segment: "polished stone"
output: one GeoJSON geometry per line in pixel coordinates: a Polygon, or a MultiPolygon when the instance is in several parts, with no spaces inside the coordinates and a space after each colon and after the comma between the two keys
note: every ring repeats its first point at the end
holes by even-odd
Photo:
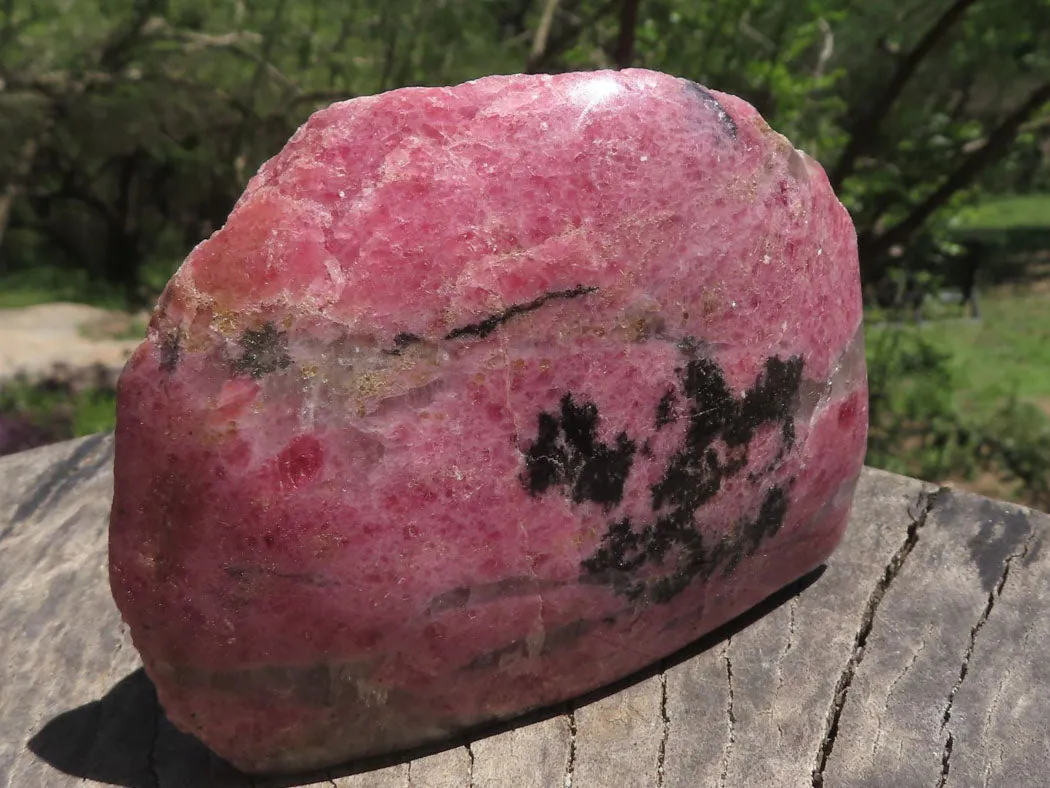
{"type": "Polygon", "coordinates": [[[842,537],[864,450],[867,410],[855,230],[818,164],[793,148],[740,99],[654,72],[633,71],[489,78],[452,88],[402,90],[334,105],[316,114],[253,179],[222,230],[196,248],[166,288],[149,329],[121,379],[111,543],[113,593],[170,719],[245,770],[292,770],[402,748],[578,695],[643,667],[725,622],[824,561],[842,537]]]}

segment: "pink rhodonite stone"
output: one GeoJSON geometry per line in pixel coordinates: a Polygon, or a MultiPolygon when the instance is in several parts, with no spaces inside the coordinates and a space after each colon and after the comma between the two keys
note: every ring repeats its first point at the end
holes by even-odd
{"type": "Polygon", "coordinates": [[[629,72],[493,77],[447,89],[408,89],[340,103],[317,113],[253,179],[223,229],[195,249],[171,281],[121,381],[111,545],[111,588],[170,719],[245,770],[295,770],[405,747],[566,699],[625,676],[706,633],[822,563],[842,537],[865,446],[867,406],[855,233],[820,167],[776,133],[743,101],[664,74],[629,72]]]}

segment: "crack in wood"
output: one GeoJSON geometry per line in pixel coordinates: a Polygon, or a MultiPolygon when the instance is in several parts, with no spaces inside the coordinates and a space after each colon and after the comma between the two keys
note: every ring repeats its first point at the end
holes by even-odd
{"type": "MultiPolygon", "coordinates": [[[[927,626],[919,647],[905,666],[890,684],[886,694],[886,704],[882,710],[875,712],[877,724],[870,752],[869,762],[872,770],[876,770],[876,759],[882,742],[883,730],[883,712],[888,710],[889,700],[895,692],[897,686],[914,666],[927,645],[927,641],[932,631],[931,627],[927,626]]],[[[902,755],[898,754],[898,761],[902,755]]]]}
{"type": "Polygon", "coordinates": [[[876,770],[876,759],[882,742],[883,730],[883,713],[889,709],[889,700],[893,695],[898,685],[915,665],[919,657],[925,649],[929,638],[932,633],[932,627],[928,625],[918,648],[904,667],[889,685],[886,694],[886,702],[882,710],[875,712],[877,725],[870,752],[870,765],[872,770],[876,770]]]}
{"type": "Polygon", "coordinates": [[[734,705],[735,700],[734,695],[732,665],[729,652],[732,642],[732,637],[728,637],[722,653],[726,670],[728,693],[726,711],[727,715],[728,735],[724,752],[719,785],[723,788],[727,785],[727,779],[732,748],[735,741],[735,727],[736,723],[734,705]]]}
{"type": "Polygon", "coordinates": [[[994,695],[986,713],[984,723],[986,730],[991,730],[994,718],[997,713],[1007,681],[1011,678],[1012,674],[1010,671],[1006,671],[1000,678],[994,695]]]}
{"type": "Polygon", "coordinates": [[[1018,560],[1025,560],[1037,534],[1033,529],[1029,534],[1021,550],[1008,556],[1005,561],[1002,572],[996,584],[990,592],[984,608],[979,618],[971,629],[969,642],[961,664],[958,677],[949,694],[942,719],[941,731],[946,734],[942,755],[941,772],[937,788],[944,788],[950,772],[952,751],[954,747],[954,736],[949,727],[955,698],[969,671],[969,666],[979,634],[989,619],[996,604],[1004,591],[1013,563],[1018,560]]]}
{"type": "Polygon", "coordinates": [[[564,788],[572,788],[574,776],[576,753],[576,743],[577,729],[575,717],[575,710],[570,707],[567,714],[569,729],[569,746],[564,781],[564,788]]]}
{"type": "Polygon", "coordinates": [[[875,615],[889,587],[900,572],[905,561],[919,540],[919,535],[937,501],[947,488],[941,487],[931,493],[922,492],[911,509],[914,513],[907,529],[905,540],[891,558],[883,573],[869,597],[862,615],[851,653],[839,677],[828,713],[824,733],[816,755],[815,764],[812,771],[812,788],[822,788],[824,783],[824,772],[835,745],[841,718],[856,671],[863,659],[866,644],[874,623],[875,615]]]}
{"type": "Polygon", "coordinates": [[[662,723],[662,732],[658,750],[657,787],[662,788],[664,781],[666,751],[669,734],[669,727],[670,721],[667,706],[667,677],[666,672],[667,666],[665,661],[660,667],[659,673],[661,692],[660,711],[662,723]]]}
{"type": "Polygon", "coordinates": [[[796,624],[796,613],[799,597],[795,594],[788,604],[788,629],[785,647],[777,660],[777,684],[770,707],[769,713],[778,731],[778,744],[783,741],[784,731],[776,713],[776,702],[781,696],[784,678],[783,674],[784,662],[792,648],[796,624]]]}
{"type": "Polygon", "coordinates": [[[929,636],[932,634],[932,627],[928,625],[917,649],[909,661],[891,683],[887,691],[887,699],[893,694],[897,686],[914,666],[926,647],[929,636]]]}
{"type": "MultiPolygon", "coordinates": [[[[990,779],[992,768],[992,759],[986,759],[985,768],[983,776],[982,788],[990,788],[990,779]]],[[[996,746],[996,756],[995,760],[997,765],[1001,767],[1004,759],[1004,754],[1002,745],[996,746]]]]}

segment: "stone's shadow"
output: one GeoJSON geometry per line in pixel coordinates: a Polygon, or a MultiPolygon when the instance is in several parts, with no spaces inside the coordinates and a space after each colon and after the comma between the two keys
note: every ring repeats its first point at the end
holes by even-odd
{"type": "Polygon", "coordinates": [[[141,668],[122,679],[100,700],[91,702],[56,716],[29,740],[27,748],[60,772],[100,783],[138,788],[158,788],[161,784],[188,788],[252,788],[250,780],[210,751],[194,737],[179,732],[167,721],[159,707],[154,686],[141,668]],[[161,763],[164,775],[157,774],[161,763]]]}
{"type": "Polygon", "coordinates": [[[320,772],[284,776],[247,776],[223,761],[192,736],[177,731],[162,714],[153,685],[141,668],[126,676],[102,698],[56,716],[31,738],[27,745],[33,753],[61,772],[93,781],[130,788],[156,788],[161,784],[175,788],[283,788],[324,781],[395,765],[460,746],[516,728],[550,719],[611,695],[677,665],[720,644],[800,594],[819,579],[826,569],[822,566],[772,595],[729,623],[666,658],[626,678],[565,703],[532,712],[504,722],[474,728],[453,739],[402,752],[358,760],[320,772]]]}
{"type": "Polygon", "coordinates": [[[67,458],[50,466],[36,480],[14,512],[6,529],[0,534],[1,539],[30,518],[39,517],[57,502],[65,498],[79,483],[93,478],[100,469],[112,463],[114,448],[110,433],[100,433],[85,438],[67,458]]]}
{"type": "Polygon", "coordinates": [[[29,740],[27,748],[58,770],[71,775],[140,788],[149,785],[148,775],[137,774],[142,764],[134,763],[139,752],[148,752],[155,726],[154,717],[157,703],[153,687],[140,668],[121,680],[105,697],[56,716],[29,740]],[[107,726],[106,722],[116,708],[123,712],[107,726]],[[103,730],[109,726],[110,741],[103,743],[103,730]]]}

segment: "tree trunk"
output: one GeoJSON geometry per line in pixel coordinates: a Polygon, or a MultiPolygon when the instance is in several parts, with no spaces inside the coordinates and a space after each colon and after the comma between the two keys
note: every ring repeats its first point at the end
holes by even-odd
{"type": "Polygon", "coordinates": [[[0,248],[2,248],[5,233],[10,221],[12,211],[15,202],[24,190],[26,181],[32,172],[34,160],[39,149],[39,136],[34,136],[23,144],[15,170],[0,196],[0,248]]]}
{"type": "Polygon", "coordinates": [[[616,7],[617,0],[608,0],[586,17],[578,19],[561,27],[556,35],[549,36],[542,55],[528,65],[527,73],[540,73],[549,67],[552,60],[575,44],[583,31],[591,28],[616,7]]]}
{"type": "Polygon", "coordinates": [[[622,69],[631,67],[634,57],[635,36],[640,0],[622,0],[621,5],[619,35],[614,58],[618,68],[622,69]]]}
{"type": "Polygon", "coordinates": [[[534,37],[527,65],[527,71],[532,74],[542,60],[546,52],[548,39],[555,14],[560,0],[547,0],[534,37]]]}
{"type": "Polygon", "coordinates": [[[874,101],[866,112],[861,112],[851,126],[849,140],[830,176],[832,187],[837,191],[844,180],[852,174],[859,158],[868,151],[877,138],[879,128],[921,64],[977,0],[955,0],[910,52],[900,61],[893,76],[882,92],[874,101]]]}
{"type": "Polygon", "coordinates": [[[1002,122],[987,138],[985,144],[965,157],[957,169],[935,190],[902,220],[881,233],[869,233],[858,240],[862,264],[871,273],[882,274],[887,266],[881,259],[892,246],[905,243],[936,211],[942,207],[957,193],[971,184],[988,167],[1005,155],[1023,124],[1050,100],[1050,82],[1046,82],[1031,92],[1025,101],[1010,114],[1002,122]]]}

